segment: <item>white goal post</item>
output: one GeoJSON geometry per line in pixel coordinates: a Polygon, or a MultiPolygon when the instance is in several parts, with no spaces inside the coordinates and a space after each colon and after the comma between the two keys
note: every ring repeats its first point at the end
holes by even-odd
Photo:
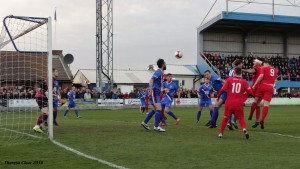
{"type": "Polygon", "coordinates": [[[29,135],[41,138],[48,138],[53,141],[53,94],[52,63],[52,26],[51,18],[19,16],[10,15],[3,19],[3,24],[0,36],[0,138],[7,138],[11,140],[29,135]],[[39,88],[39,84],[44,80],[47,80],[48,84],[48,106],[49,110],[48,119],[48,125],[46,134],[35,133],[32,129],[41,112],[33,101],[35,98],[34,96],[39,88]],[[25,107],[22,107],[22,103],[26,105],[25,107]]]}

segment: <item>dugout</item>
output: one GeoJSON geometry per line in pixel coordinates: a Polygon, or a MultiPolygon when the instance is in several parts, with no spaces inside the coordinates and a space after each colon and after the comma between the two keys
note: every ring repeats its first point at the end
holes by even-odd
{"type": "Polygon", "coordinates": [[[222,12],[222,13],[197,28],[197,64],[201,74],[210,67],[206,63],[201,55],[204,53],[211,53],[221,55],[223,54],[228,55],[237,55],[244,56],[253,55],[262,57],[265,56],[271,56],[298,57],[300,54],[300,17],[262,14],[247,13],[231,12],[222,12]]]}

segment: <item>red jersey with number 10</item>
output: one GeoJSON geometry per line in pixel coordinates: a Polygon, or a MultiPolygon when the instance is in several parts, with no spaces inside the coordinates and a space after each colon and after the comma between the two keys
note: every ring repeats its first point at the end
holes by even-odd
{"type": "Polygon", "coordinates": [[[266,66],[268,67],[262,67],[260,71],[261,72],[259,73],[264,75],[262,81],[261,79],[261,84],[269,84],[273,85],[274,84],[277,77],[278,70],[275,68],[271,66],[266,66]]]}
{"type": "Polygon", "coordinates": [[[248,94],[251,94],[252,92],[251,88],[246,80],[239,77],[233,77],[228,79],[227,79],[224,85],[221,90],[219,95],[226,91],[228,92],[227,98],[225,104],[226,107],[230,109],[227,110],[238,110],[243,109],[244,97],[245,90],[248,94]]]}

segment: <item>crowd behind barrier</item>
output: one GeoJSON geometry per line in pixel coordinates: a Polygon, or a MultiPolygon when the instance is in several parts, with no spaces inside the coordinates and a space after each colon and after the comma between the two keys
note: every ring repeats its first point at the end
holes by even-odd
{"type": "MultiPolygon", "coordinates": [[[[137,99],[140,90],[144,90],[147,88],[143,88],[135,89],[128,93],[127,92],[123,93],[120,89],[116,89],[104,91],[101,93],[97,90],[92,90],[84,88],[86,87],[82,87],[78,89],[76,89],[76,97],[75,99],[85,100],[94,99],[137,99]]],[[[33,99],[36,97],[34,97],[36,93],[36,89],[29,87],[27,88],[23,86],[19,87],[11,87],[13,88],[1,87],[0,90],[0,100],[17,99],[33,99]]],[[[198,97],[196,89],[189,89],[183,88],[180,92],[180,98],[196,98],[198,97]]],[[[300,98],[300,92],[289,93],[284,90],[280,90],[273,96],[276,97],[288,97],[290,98],[295,97],[300,98]]],[[[61,90],[59,87],[58,92],[58,98],[61,100],[67,100],[68,98],[68,93],[69,89],[67,88],[61,90]]],[[[178,98],[177,92],[176,94],[175,92],[174,98],[178,98]]]]}
{"type": "MultiPolygon", "coordinates": [[[[278,74],[281,78],[280,80],[300,81],[300,55],[297,59],[296,57],[290,58],[279,56],[268,56],[262,57],[250,55],[246,56],[234,55],[217,54],[205,53],[201,57],[206,57],[208,59],[203,58],[208,62],[211,62],[214,67],[220,71],[220,74],[223,79],[226,79],[228,75],[229,71],[232,67],[231,63],[233,63],[235,59],[239,59],[243,60],[245,70],[246,69],[251,69],[253,66],[253,61],[254,59],[258,59],[262,61],[265,59],[271,60],[272,64],[278,69],[278,74]]],[[[245,72],[243,72],[243,78],[248,79],[246,80],[251,80],[252,76],[252,75],[245,72]]]]}

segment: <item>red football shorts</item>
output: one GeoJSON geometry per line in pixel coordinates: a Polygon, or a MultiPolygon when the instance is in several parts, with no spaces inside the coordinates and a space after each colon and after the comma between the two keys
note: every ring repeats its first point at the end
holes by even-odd
{"type": "Polygon", "coordinates": [[[274,90],[274,87],[271,85],[265,84],[261,84],[257,86],[256,94],[255,97],[257,97],[261,98],[266,101],[270,102],[272,98],[274,90]]]}
{"type": "Polygon", "coordinates": [[[225,105],[225,109],[224,116],[230,117],[233,113],[234,115],[237,119],[241,119],[244,118],[244,111],[243,107],[242,109],[238,108],[240,109],[233,109],[229,107],[226,107],[225,105]]]}

